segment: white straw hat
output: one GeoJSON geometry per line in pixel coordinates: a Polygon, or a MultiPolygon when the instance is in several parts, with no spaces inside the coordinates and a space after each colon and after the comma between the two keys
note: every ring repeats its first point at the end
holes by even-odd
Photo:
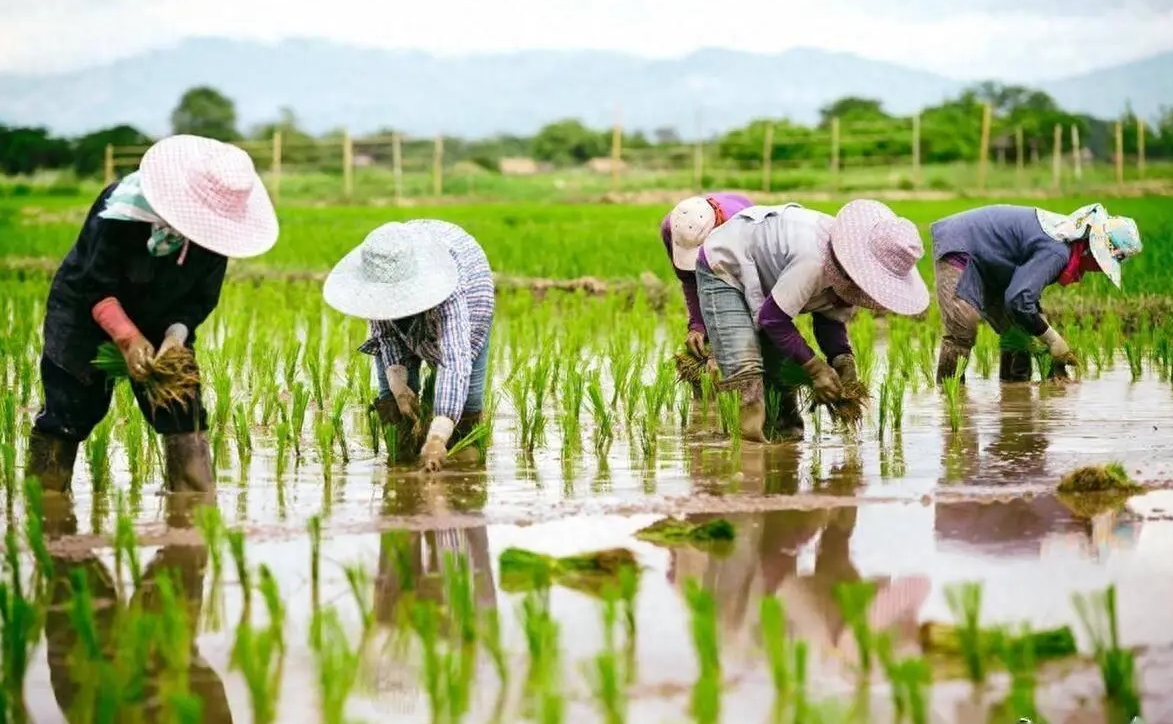
{"type": "Polygon", "coordinates": [[[679,269],[686,271],[695,270],[700,248],[711,231],[715,228],[717,220],[716,211],[705,196],[694,196],[682,201],[670,212],[669,222],[672,244],[673,264],[679,269]]]}
{"type": "Polygon", "coordinates": [[[149,148],[140,162],[140,177],[142,192],[152,209],[174,229],[196,245],[230,258],[254,257],[269,251],[277,242],[279,225],[271,200],[248,154],[234,146],[211,139],[189,135],[177,135],[160,140],[149,148]]]}
{"type": "Polygon", "coordinates": [[[345,256],[332,270],[324,283],[323,294],[327,304],[341,313],[370,320],[388,320],[401,319],[432,309],[453,294],[459,282],[459,269],[447,246],[420,225],[391,222],[379,227],[370,233],[361,244],[345,256]]]}

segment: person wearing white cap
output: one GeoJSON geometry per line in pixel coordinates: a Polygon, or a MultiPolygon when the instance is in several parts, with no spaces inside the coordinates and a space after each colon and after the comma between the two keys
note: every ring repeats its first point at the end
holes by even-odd
{"type": "Polygon", "coordinates": [[[688,329],[685,341],[686,350],[698,360],[706,360],[705,352],[706,332],[699,302],[695,269],[699,249],[711,231],[742,210],[752,205],[752,201],[743,195],[732,193],[714,193],[706,195],[689,197],[677,204],[661,223],[661,237],[677,277],[681,283],[688,313],[688,329]]]}
{"type": "Polygon", "coordinates": [[[279,228],[274,208],[249,156],[239,148],[204,137],[177,135],[157,141],[143,156],[139,169],[104,189],[90,210],[77,240],[53,278],[47,302],[41,370],[44,399],[30,438],[26,475],[39,479],[44,489],[68,492],[78,447],[108,412],[112,392],[106,376],[92,365],[100,345],[111,340],[124,356],[138,405],[154,429],[165,438],[166,484],[171,491],[213,491],[214,479],[206,437],[206,414],[198,394],[188,404],[152,409],[140,382],[149,373],[151,361],[174,347],[193,347],[196,330],[217,305],[229,258],[253,257],[265,253],[276,244],[279,228]]]}
{"type": "Polygon", "coordinates": [[[784,438],[802,438],[803,424],[792,389],[778,375],[785,357],[802,365],[812,379],[816,397],[827,402],[842,397],[842,382],[856,379],[856,368],[845,325],[857,306],[905,315],[919,314],[929,306],[929,292],[915,265],[925,252],[915,225],[876,200],[855,200],[843,206],[835,217],[794,204],[749,207],[709,234],[699,253],[696,266],[701,309],[725,389],[741,391],[741,436],[748,441],[765,442],[765,382],[783,395],[777,419],[768,421],[784,438]],[[792,320],[800,313],[812,313],[816,340],[827,361],[814,354],[792,320]]]}
{"type": "Polygon", "coordinates": [[[384,423],[394,422],[397,415],[419,419],[419,371],[422,362],[428,362],[436,372],[432,422],[420,453],[425,471],[434,472],[442,467],[455,431],[465,436],[481,419],[489,353],[489,337],[494,314],[495,290],[492,272],[484,252],[474,238],[457,225],[437,220],[415,220],[403,223],[393,222],[379,227],[334,267],[322,288],[326,303],[337,311],[370,321],[370,337],[359,351],[375,356],[381,385],[387,391],[375,407],[384,423]]]}
{"type": "Polygon", "coordinates": [[[961,212],[935,222],[931,228],[936,269],[936,288],[943,328],[937,373],[938,382],[956,375],[975,344],[979,326],[984,319],[1001,337],[1000,379],[1004,382],[1026,382],[1031,378],[1031,356],[1028,350],[1017,348],[1008,332],[1015,328],[1039,339],[1048,349],[1059,371],[1080,363],[1063,337],[1048,322],[1039,306],[1044,287],[1056,283],[1065,286],[1080,282],[1086,273],[1103,272],[1116,287],[1121,287],[1121,263],[1141,252],[1143,247],[1136,222],[1128,217],[1110,216],[1101,204],[1089,204],[1068,215],[1028,206],[992,205],[961,212]]]}

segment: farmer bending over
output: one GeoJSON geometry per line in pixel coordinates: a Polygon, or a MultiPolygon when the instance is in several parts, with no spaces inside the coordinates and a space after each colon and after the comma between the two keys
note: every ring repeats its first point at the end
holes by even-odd
{"type": "Polygon", "coordinates": [[[370,338],[359,350],[374,356],[381,397],[374,405],[383,424],[395,424],[399,415],[418,421],[421,361],[429,362],[436,374],[433,418],[420,454],[426,471],[438,471],[445,462],[449,440],[465,437],[481,420],[489,353],[489,337],[494,311],[494,283],[489,263],[479,243],[460,227],[437,219],[387,223],[372,232],[330,272],[323,289],[326,304],[345,314],[370,320],[370,338]]]}
{"type": "Polygon", "coordinates": [[[745,208],[752,206],[752,202],[743,195],[729,193],[718,193],[705,196],[694,196],[681,201],[663,220],[661,226],[661,237],[677,277],[680,281],[688,313],[688,330],[685,340],[686,350],[698,360],[704,361],[708,358],[705,350],[706,336],[705,324],[701,312],[697,289],[696,260],[701,246],[711,231],[745,208]]]}
{"type": "Polygon", "coordinates": [[[206,416],[198,389],[188,404],[152,408],[142,383],[150,373],[153,362],[173,348],[193,347],[196,330],[217,305],[229,257],[252,257],[266,252],[277,242],[278,224],[272,203],[248,155],[238,148],[203,137],[176,135],[157,142],[143,156],[139,169],[103,190],[89,212],[77,240],[54,277],[47,302],[41,372],[45,399],[30,438],[27,474],[39,478],[44,489],[68,492],[78,446],[107,414],[112,394],[111,381],[91,364],[101,344],[112,340],[124,357],[138,405],[153,428],[165,437],[166,483],[170,491],[213,491],[214,477],[206,438],[206,416]]]}
{"type": "Polygon", "coordinates": [[[1050,284],[1068,285],[1080,281],[1085,273],[1103,271],[1118,288],[1121,282],[1121,262],[1143,250],[1138,229],[1131,218],[1109,216],[1101,204],[1091,204],[1067,216],[1027,206],[993,205],[958,213],[935,222],[931,228],[936,269],[936,290],[944,329],[936,374],[939,382],[956,374],[962,359],[968,357],[976,341],[979,324],[984,319],[1001,337],[1000,380],[1020,383],[1031,378],[1030,351],[1009,345],[1006,334],[1014,326],[1041,340],[1059,366],[1078,366],[1078,359],[1064,339],[1049,325],[1039,305],[1043,289],[1050,284]]]}
{"type": "Polygon", "coordinates": [[[786,386],[778,376],[784,358],[801,364],[811,378],[818,400],[829,402],[842,398],[843,383],[856,380],[856,368],[845,325],[857,306],[907,315],[918,314],[928,308],[929,293],[915,266],[925,252],[915,226],[875,200],[854,200],[843,207],[835,217],[794,204],[749,207],[708,236],[698,257],[696,269],[702,313],[722,376],[721,387],[742,392],[741,434],[745,440],[764,441],[765,412],[763,376],[782,396],[777,419],[770,422],[786,437],[802,437],[803,425],[794,388],[786,386]],[[799,313],[812,313],[816,342],[830,364],[814,354],[792,321],[799,313]]]}

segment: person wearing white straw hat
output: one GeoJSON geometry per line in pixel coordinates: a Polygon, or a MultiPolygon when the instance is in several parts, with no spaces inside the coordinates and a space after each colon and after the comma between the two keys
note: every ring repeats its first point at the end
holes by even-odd
{"type": "Polygon", "coordinates": [[[720,388],[741,391],[741,436],[748,441],[765,442],[765,384],[781,393],[777,419],[768,421],[785,438],[802,438],[803,424],[793,389],[780,378],[781,364],[787,358],[803,366],[812,379],[815,395],[821,402],[841,399],[844,382],[856,380],[856,365],[845,326],[857,306],[905,315],[918,315],[929,306],[929,292],[916,267],[925,250],[915,225],[876,200],[854,200],[843,206],[835,217],[796,205],[756,206],[745,209],[709,234],[699,253],[696,266],[701,309],[722,379],[720,388]],[[812,313],[816,340],[826,362],[812,351],[792,320],[801,313],[812,313]]]}
{"type": "Polygon", "coordinates": [[[233,146],[203,137],[177,134],[154,143],[142,158],[138,170],[105,188],[91,207],[76,242],[57,271],[50,288],[44,325],[44,349],[40,364],[44,398],[30,438],[26,475],[37,478],[46,490],[69,492],[78,447],[107,414],[112,393],[108,379],[92,363],[102,342],[112,341],[123,354],[138,405],[154,430],[164,436],[167,486],[170,491],[211,492],[215,484],[205,432],[207,421],[198,390],[188,404],[152,408],[141,382],[150,372],[152,362],[171,348],[194,346],[196,330],[217,305],[229,258],[253,257],[265,253],[276,244],[279,228],[273,205],[247,153],[233,146]]]}
{"type": "Polygon", "coordinates": [[[732,193],[714,193],[706,195],[693,196],[681,201],[663,219],[661,225],[661,238],[676,275],[681,284],[688,314],[688,322],[685,346],[688,353],[698,360],[704,361],[709,357],[705,349],[707,338],[704,322],[700,309],[695,269],[697,256],[701,246],[711,231],[740,211],[753,205],[752,201],[743,195],[732,193]]]}
{"type": "Polygon", "coordinates": [[[382,395],[375,407],[384,423],[394,422],[399,415],[415,420],[419,418],[420,365],[426,360],[436,373],[432,420],[420,453],[424,469],[432,473],[443,467],[450,442],[457,441],[480,423],[488,366],[489,340],[495,305],[495,285],[487,257],[477,241],[459,226],[445,221],[429,219],[386,223],[370,233],[363,242],[340,261],[330,273],[322,289],[326,303],[337,311],[370,321],[370,337],[359,351],[374,356],[382,395]]]}
{"type": "Polygon", "coordinates": [[[961,212],[935,222],[931,228],[936,269],[936,288],[943,328],[937,373],[938,382],[964,372],[963,362],[973,349],[981,321],[986,321],[1001,337],[1000,379],[1004,382],[1029,382],[1031,375],[1031,356],[1024,337],[1037,337],[1046,347],[1054,361],[1052,377],[1066,378],[1066,366],[1079,366],[1079,360],[1063,337],[1049,324],[1039,305],[1044,288],[1055,283],[1065,286],[1080,282],[1086,273],[1103,272],[1116,288],[1121,286],[1121,262],[1140,253],[1143,247],[1136,222],[1128,217],[1110,216],[1101,204],[1090,204],[1066,215],[1028,206],[992,205],[961,212]]]}

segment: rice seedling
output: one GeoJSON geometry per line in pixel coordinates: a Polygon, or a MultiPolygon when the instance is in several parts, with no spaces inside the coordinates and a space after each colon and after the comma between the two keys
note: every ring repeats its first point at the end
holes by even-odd
{"type": "Polygon", "coordinates": [[[543,587],[553,583],[582,592],[599,596],[609,583],[613,585],[624,568],[634,568],[638,566],[633,553],[625,548],[608,549],[585,554],[560,557],[555,557],[515,548],[507,548],[499,556],[500,582],[502,590],[509,592],[521,592],[543,587]]]}
{"type": "Polygon", "coordinates": [[[448,452],[450,456],[454,456],[469,448],[474,448],[478,451],[481,462],[485,460],[488,444],[492,431],[491,423],[486,421],[477,424],[463,437],[452,445],[448,452]]]}
{"type": "Polygon", "coordinates": [[[334,460],[334,425],[328,419],[320,419],[315,427],[315,438],[319,459],[324,477],[328,484],[332,478],[332,468],[334,460]]]}
{"type": "Polygon", "coordinates": [[[617,628],[619,608],[618,598],[613,589],[604,599],[602,609],[603,643],[602,650],[595,657],[587,671],[592,687],[596,705],[605,724],[623,724],[626,720],[627,706],[626,676],[623,670],[623,661],[616,643],[615,630],[617,628]]]}
{"type": "MultiPolygon", "coordinates": [[[[200,380],[199,370],[193,352],[184,346],[171,349],[156,358],[147,361],[148,374],[140,383],[152,408],[161,409],[173,406],[186,410],[195,398],[200,380]]],[[[113,343],[108,342],[100,345],[92,364],[110,378],[116,380],[130,378],[130,372],[121,353],[113,343]]]]}
{"type": "Polygon", "coordinates": [[[1034,722],[1042,721],[1036,703],[1037,682],[1035,645],[1037,638],[1030,630],[1029,626],[1024,624],[1015,631],[1008,628],[1000,630],[996,645],[993,650],[1011,676],[1009,695],[1002,709],[1008,717],[1013,716],[1034,722]]]}
{"type": "Polygon", "coordinates": [[[313,612],[314,621],[310,626],[318,632],[318,638],[313,647],[313,651],[318,671],[318,691],[323,724],[346,724],[345,711],[347,702],[357,682],[361,659],[358,649],[350,642],[337,610],[333,606],[313,612]]]}
{"type": "Polygon", "coordinates": [[[685,595],[690,611],[690,627],[700,673],[691,694],[690,712],[697,724],[717,724],[721,716],[721,693],[723,682],[721,669],[717,615],[717,605],[710,591],[701,586],[695,579],[689,579],[685,585],[685,595]]]}
{"type": "Polygon", "coordinates": [[[968,676],[975,686],[983,685],[987,677],[986,659],[989,654],[988,643],[984,640],[980,622],[982,595],[982,585],[976,581],[947,586],[945,590],[947,604],[958,626],[956,630],[968,676]]]}
{"type": "Polygon", "coordinates": [[[1133,482],[1122,464],[1115,462],[1100,466],[1087,466],[1076,469],[1063,476],[1057,488],[1058,492],[1075,494],[1082,493],[1108,493],[1115,492],[1132,493],[1140,491],[1144,488],[1133,482]]]}
{"type": "Polygon", "coordinates": [[[275,466],[275,474],[278,479],[282,477],[286,469],[289,448],[292,443],[293,436],[291,426],[286,420],[283,419],[274,426],[274,432],[275,450],[274,454],[275,466]]]}
{"type": "Polygon", "coordinates": [[[16,405],[15,398],[10,395],[0,395],[0,467],[0,471],[6,490],[15,490],[16,477],[17,473],[16,452],[17,438],[16,405]]]}
{"type": "Polygon", "coordinates": [[[28,720],[23,693],[26,676],[30,666],[33,651],[38,642],[44,619],[43,610],[34,599],[27,597],[23,584],[16,530],[10,526],[5,535],[4,577],[0,582],[0,645],[2,649],[4,675],[0,680],[0,688],[3,692],[4,706],[0,711],[6,721],[23,722],[28,720]]]}
{"type": "Polygon", "coordinates": [[[252,453],[253,445],[250,420],[244,405],[239,402],[235,408],[233,416],[233,429],[237,450],[239,463],[242,473],[247,470],[252,453]]]}
{"type": "Polygon", "coordinates": [[[593,445],[595,453],[599,458],[606,458],[614,438],[614,418],[613,407],[609,405],[604,395],[599,372],[596,370],[589,376],[588,381],[587,395],[590,402],[594,425],[594,432],[593,445]]]}
{"type": "Polygon", "coordinates": [[[735,527],[726,518],[718,518],[697,523],[674,518],[665,518],[637,531],[634,535],[637,539],[666,546],[690,546],[720,555],[729,552],[736,535],[735,527]]]}
{"type": "Polygon", "coordinates": [[[207,603],[203,608],[205,615],[205,626],[212,631],[219,631],[222,624],[222,614],[224,607],[223,574],[223,554],[226,530],[219,508],[215,506],[202,506],[196,511],[195,522],[207,549],[211,576],[207,603]]]}
{"type": "Polygon", "coordinates": [[[559,646],[559,627],[549,612],[548,590],[540,587],[525,594],[520,609],[521,620],[529,654],[529,663],[526,684],[526,708],[537,714],[533,718],[544,724],[558,724],[562,721],[565,703],[562,690],[562,673],[559,646]]]}
{"type": "Polygon", "coordinates": [[[953,375],[943,380],[942,387],[945,397],[946,407],[950,431],[955,433],[959,431],[963,420],[963,387],[961,381],[964,371],[964,365],[960,365],[953,375]]]}
{"type": "Polygon", "coordinates": [[[482,610],[480,616],[480,632],[479,637],[489,656],[498,680],[498,693],[493,710],[493,721],[499,721],[507,705],[511,679],[508,660],[501,640],[500,623],[498,611],[495,607],[489,607],[482,610]]]}
{"type": "Polygon", "coordinates": [[[320,632],[318,627],[322,619],[318,615],[321,610],[321,543],[322,539],[321,516],[316,515],[311,517],[307,523],[307,531],[310,539],[311,551],[310,569],[311,579],[311,609],[313,616],[311,620],[310,643],[312,647],[316,647],[320,639],[320,632]]]}
{"type": "Polygon", "coordinates": [[[85,443],[86,457],[94,491],[98,492],[106,489],[110,481],[110,458],[109,451],[113,427],[113,418],[108,416],[96,426],[85,443]]]}
{"type": "Polygon", "coordinates": [[[928,724],[931,698],[932,673],[928,664],[922,656],[910,656],[898,661],[893,655],[890,635],[884,634],[878,638],[876,647],[878,655],[890,682],[896,723],[908,721],[912,724],[928,724]]]}
{"type": "MultiPolygon", "coordinates": [[[[926,654],[935,656],[964,658],[967,654],[962,642],[962,636],[959,626],[933,622],[926,622],[920,626],[918,637],[921,645],[926,654]]],[[[1067,625],[1057,628],[1017,634],[1031,637],[1030,644],[1034,656],[1040,660],[1051,660],[1071,657],[1077,655],[1077,646],[1073,631],[1067,625]]],[[[983,650],[989,655],[995,654],[1006,646],[1005,636],[1009,635],[1005,629],[998,627],[981,630],[980,635],[983,650]]]]}
{"type": "Polygon", "coordinates": [[[115,560],[115,575],[119,588],[123,588],[126,582],[124,571],[129,573],[131,586],[136,589],[140,586],[142,579],[142,571],[137,538],[134,529],[134,521],[127,511],[125,498],[120,492],[117,497],[117,516],[115,526],[114,546],[115,560]]]}
{"type": "Polygon", "coordinates": [[[1142,715],[1134,653],[1121,647],[1116,604],[1116,587],[1112,585],[1102,592],[1074,595],[1074,603],[1077,614],[1092,644],[1094,658],[1101,671],[1106,702],[1109,712],[1109,721],[1129,722],[1142,715]]]}
{"type": "Polygon", "coordinates": [[[781,600],[773,596],[763,596],[760,605],[760,635],[766,652],[775,693],[775,699],[772,710],[772,721],[779,724],[786,719],[786,711],[791,711],[791,721],[803,721],[806,708],[806,642],[789,636],[786,630],[785,606],[781,600]]]}
{"type": "Polygon", "coordinates": [[[871,675],[876,638],[868,623],[868,611],[876,595],[876,585],[868,580],[837,585],[834,590],[834,596],[846,625],[852,633],[859,655],[859,673],[865,679],[871,675]]]}
{"type": "Polygon", "coordinates": [[[302,383],[298,382],[291,389],[291,403],[289,421],[292,432],[295,453],[300,461],[302,451],[300,443],[301,436],[305,427],[305,422],[310,396],[308,388],[302,383]]]}
{"type": "Polygon", "coordinates": [[[344,417],[349,400],[349,396],[346,390],[341,390],[333,398],[330,416],[330,423],[332,430],[332,438],[337,444],[341,456],[341,460],[344,465],[349,464],[349,453],[344,422],[344,417]]]}

